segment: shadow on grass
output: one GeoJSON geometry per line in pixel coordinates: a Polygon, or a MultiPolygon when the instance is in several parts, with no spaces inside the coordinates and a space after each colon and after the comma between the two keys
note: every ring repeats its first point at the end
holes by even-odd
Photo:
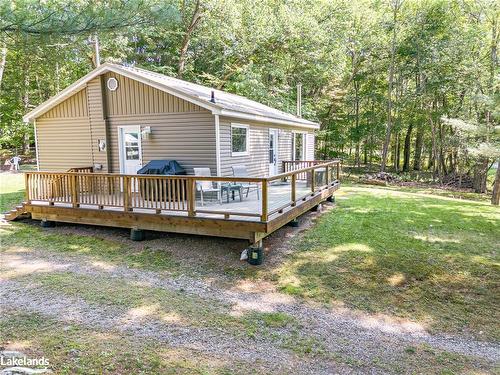
{"type": "Polygon", "coordinates": [[[5,251],[15,251],[18,247],[25,251],[40,250],[71,254],[87,255],[112,265],[125,265],[129,267],[133,267],[174,272],[177,265],[170,252],[159,249],[152,249],[146,246],[139,249],[125,245],[121,242],[90,235],[80,235],[65,233],[57,231],[44,231],[26,222],[13,224],[0,228],[0,240],[5,251]]]}
{"type": "Polygon", "coordinates": [[[276,271],[281,288],[289,293],[329,303],[333,302],[375,313],[383,313],[424,323],[430,329],[453,332],[467,331],[487,339],[498,338],[498,289],[500,284],[497,250],[500,246],[500,211],[491,206],[447,199],[415,197],[410,194],[369,193],[367,189],[359,189],[348,197],[338,200],[338,208],[323,217],[311,231],[296,245],[298,251],[276,271]]]}

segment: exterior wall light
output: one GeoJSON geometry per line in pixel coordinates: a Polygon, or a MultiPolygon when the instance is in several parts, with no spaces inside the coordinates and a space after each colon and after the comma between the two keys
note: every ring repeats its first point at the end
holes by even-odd
{"type": "Polygon", "coordinates": [[[151,137],[152,131],[150,126],[145,126],[147,127],[143,127],[141,131],[141,135],[142,139],[149,139],[151,137]]]}

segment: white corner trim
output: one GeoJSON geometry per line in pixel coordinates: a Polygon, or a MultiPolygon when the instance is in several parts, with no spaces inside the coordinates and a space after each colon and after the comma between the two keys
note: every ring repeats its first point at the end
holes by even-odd
{"type": "Polygon", "coordinates": [[[215,115],[215,135],[216,139],[215,143],[216,149],[216,174],[217,176],[221,176],[221,159],[220,138],[220,120],[219,115],[215,115]]]}
{"type": "Polygon", "coordinates": [[[39,154],[37,130],[36,124],[36,120],[34,120],[34,128],[35,146],[35,152],[37,167],[37,171],[40,171],[39,160],[39,154]]]}

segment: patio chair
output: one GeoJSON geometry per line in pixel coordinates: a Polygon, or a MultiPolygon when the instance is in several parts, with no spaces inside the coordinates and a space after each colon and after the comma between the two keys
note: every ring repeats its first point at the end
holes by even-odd
{"type": "MultiPolygon", "coordinates": [[[[246,196],[247,198],[250,191],[251,190],[256,190],[257,195],[257,199],[260,199],[260,188],[259,184],[255,183],[247,182],[241,182],[242,188],[247,190],[246,191],[246,196]]],[[[233,176],[236,177],[250,177],[248,173],[247,169],[245,165],[235,165],[237,166],[232,166],[233,176]]]]}
{"type": "MultiPolygon", "coordinates": [[[[201,205],[204,206],[204,193],[217,193],[217,200],[221,203],[221,193],[219,188],[216,183],[214,186],[213,181],[202,181],[204,180],[198,181],[197,179],[196,184],[196,190],[200,192],[201,201],[201,205]]],[[[195,176],[202,176],[207,177],[211,176],[210,168],[204,167],[200,168],[194,168],[194,172],[195,176]]]]}

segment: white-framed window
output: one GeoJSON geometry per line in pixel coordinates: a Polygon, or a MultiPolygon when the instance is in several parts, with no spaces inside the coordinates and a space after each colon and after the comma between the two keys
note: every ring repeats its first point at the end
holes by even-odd
{"type": "Polygon", "coordinates": [[[249,154],[249,126],[242,124],[231,124],[231,144],[232,156],[241,156],[249,154]]]}
{"type": "Polygon", "coordinates": [[[292,154],[293,160],[306,160],[306,133],[296,132],[294,132],[293,135],[292,150],[292,154]]]}

